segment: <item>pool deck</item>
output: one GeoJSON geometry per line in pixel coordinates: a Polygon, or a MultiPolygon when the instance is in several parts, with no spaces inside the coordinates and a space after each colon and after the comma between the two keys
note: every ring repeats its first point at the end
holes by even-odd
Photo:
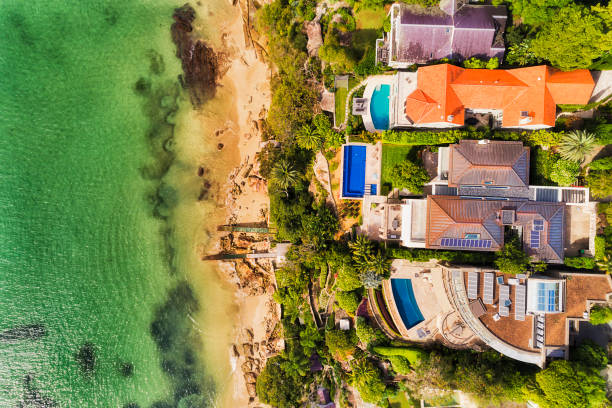
{"type": "MultiPolygon", "coordinates": [[[[395,76],[389,75],[376,75],[367,78],[364,92],[363,97],[371,101],[373,93],[378,86],[383,85],[389,85],[393,89],[393,85],[395,76]]],[[[382,132],[382,130],[375,129],[372,119],[369,106],[366,114],[362,115],[363,122],[365,127],[368,132],[382,132]]],[[[391,102],[391,95],[390,97],[390,104],[391,102]]]]}
{"type": "Polygon", "coordinates": [[[402,337],[408,340],[421,342],[431,341],[441,329],[444,319],[453,309],[449,301],[443,284],[442,273],[442,268],[435,262],[418,263],[400,259],[395,259],[392,264],[392,271],[391,278],[410,279],[417,304],[425,320],[411,328],[406,328],[393,298],[390,279],[383,282],[383,291],[389,312],[402,337]],[[417,333],[421,329],[428,335],[420,338],[417,333]]]}

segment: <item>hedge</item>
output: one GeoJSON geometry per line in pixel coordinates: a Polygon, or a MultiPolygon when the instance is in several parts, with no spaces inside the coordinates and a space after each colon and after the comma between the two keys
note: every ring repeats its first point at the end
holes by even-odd
{"type": "Polygon", "coordinates": [[[382,356],[399,356],[403,357],[407,359],[411,365],[415,364],[427,355],[427,352],[421,349],[412,347],[389,347],[377,346],[372,348],[373,352],[378,354],[382,356]]]}
{"type": "Polygon", "coordinates": [[[564,132],[555,132],[541,129],[534,131],[523,131],[519,132],[511,131],[493,131],[489,129],[476,130],[458,129],[459,130],[437,131],[424,130],[412,131],[401,131],[387,130],[382,132],[381,139],[384,143],[404,145],[442,145],[456,143],[460,140],[467,139],[488,139],[510,141],[522,141],[531,146],[557,146],[564,132]]]}
{"type": "Polygon", "coordinates": [[[457,263],[461,263],[481,265],[493,265],[495,258],[495,254],[491,252],[450,251],[415,248],[388,248],[387,253],[390,258],[405,259],[416,262],[426,262],[433,259],[440,261],[445,261],[457,263]]]}
{"type": "Polygon", "coordinates": [[[586,257],[567,257],[564,259],[564,263],[566,266],[578,269],[594,269],[596,265],[596,261],[594,258],[586,257]]]}

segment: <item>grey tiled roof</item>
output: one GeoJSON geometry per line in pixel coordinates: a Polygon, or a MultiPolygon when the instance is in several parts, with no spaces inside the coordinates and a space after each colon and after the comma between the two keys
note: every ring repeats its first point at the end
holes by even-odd
{"type": "Polygon", "coordinates": [[[461,5],[454,15],[449,15],[437,10],[437,12],[417,12],[414,8],[402,7],[400,19],[398,50],[397,57],[399,61],[418,63],[424,63],[430,60],[448,57],[463,59],[474,57],[503,57],[504,50],[503,35],[507,13],[504,6],[497,7],[486,5],[461,5]]]}

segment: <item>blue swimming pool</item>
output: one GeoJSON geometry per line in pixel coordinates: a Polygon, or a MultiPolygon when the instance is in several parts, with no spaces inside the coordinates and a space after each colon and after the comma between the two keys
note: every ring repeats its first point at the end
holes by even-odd
{"type": "Polygon", "coordinates": [[[394,300],[404,324],[407,329],[411,328],[424,320],[424,318],[419,308],[415,298],[411,280],[409,279],[392,279],[391,283],[394,300]]]}
{"type": "Polygon", "coordinates": [[[343,196],[346,197],[363,197],[365,188],[365,175],[366,153],[366,146],[358,145],[344,145],[343,168],[343,178],[342,182],[343,196]]]}
{"type": "Polygon", "coordinates": [[[389,105],[390,85],[379,85],[373,92],[370,103],[370,112],[375,129],[380,130],[387,130],[389,126],[389,105]]]}

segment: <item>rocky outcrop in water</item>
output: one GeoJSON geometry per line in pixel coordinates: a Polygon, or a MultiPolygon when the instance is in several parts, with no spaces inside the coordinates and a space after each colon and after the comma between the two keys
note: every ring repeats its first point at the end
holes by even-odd
{"type": "Polygon", "coordinates": [[[35,340],[39,338],[43,337],[47,334],[45,326],[41,324],[32,324],[30,325],[26,325],[20,326],[0,332],[0,342],[5,342],[10,343],[19,341],[24,340],[35,340]]]}
{"type": "Polygon", "coordinates": [[[172,38],[177,48],[176,56],[182,61],[183,74],[181,78],[182,85],[190,92],[192,105],[197,108],[214,95],[217,80],[219,76],[219,56],[201,40],[194,38],[192,23],[195,18],[195,11],[190,5],[187,4],[175,10],[173,17],[175,21],[171,28],[172,38]]]}

